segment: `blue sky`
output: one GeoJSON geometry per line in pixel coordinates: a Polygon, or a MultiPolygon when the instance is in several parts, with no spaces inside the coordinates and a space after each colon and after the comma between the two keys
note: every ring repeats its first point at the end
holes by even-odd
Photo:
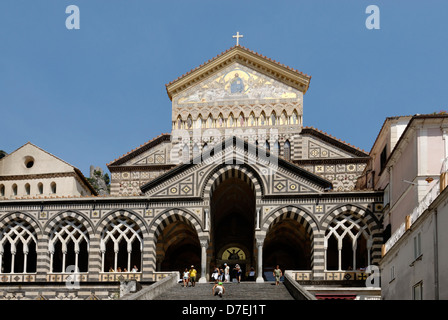
{"type": "Polygon", "coordinates": [[[10,153],[29,141],[77,167],[88,177],[90,165],[100,166],[107,172],[106,164],[160,134],[171,131],[171,102],[166,93],[165,84],[233,46],[236,41],[231,37],[238,31],[244,35],[241,45],[312,76],[310,87],[304,98],[304,125],[315,127],[364,150],[369,151],[386,117],[430,113],[448,109],[448,21],[448,0],[413,1],[343,0],[286,1],[234,0],[219,1],[199,0],[168,0],[162,1],[124,0],[1,0],[0,8],[0,148],[10,153]],[[368,30],[365,25],[367,5],[376,4],[380,10],[380,30],[368,30]],[[80,30],[67,30],[65,8],[73,4],[80,8],[80,30]]]}

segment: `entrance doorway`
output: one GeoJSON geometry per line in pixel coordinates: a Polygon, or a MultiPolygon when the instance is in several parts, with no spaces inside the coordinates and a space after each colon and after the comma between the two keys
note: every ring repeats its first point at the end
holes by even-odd
{"type": "Polygon", "coordinates": [[[311,258],[312,254],[311,249],[311,238],[304,226],[295,220],[287,218],[279,221],[270,229],[265,238],[263,252],[263,262],[264,274],[267,280],[273,280],[272,273],[273,269],[278,265],[282,271],[287,270],[311,270],[311,258]]]}
{"type": "Polygon", "coordinates": [[[253,266],[255,266],[254,253],[255,215],[255,199],[254,188],[240,177],[228,177],[216,187],[211,196],[211,249],[210,273],[215,267],[222,268],[225,262],[229,265],[231,269],[238,263],[243,271],[242,280],[247,280],[245,276],[246,272],[253,266]]]}
{"type": "Polygon", "coordinates": [[[182,221],[177,221],[171,223],[164,228],[157,240],[156,250],[157,262],[157,271],[178,271],[182,273],[186,268],[190,269],[190,265],[194,265],[200,274],[200,255],[201,251],[198,237],[196,231],[188,224],[182,221]]]}

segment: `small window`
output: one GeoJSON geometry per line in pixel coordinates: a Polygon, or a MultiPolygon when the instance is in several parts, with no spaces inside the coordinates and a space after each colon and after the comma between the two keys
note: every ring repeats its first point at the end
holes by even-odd
{"type": "Polygon", "coordinates": [[[16,184],[13,184],[12,188],[12,192],[13,196],[17,196],[18,190],[18,188],[16,184]]]}
{"type": "Polygon", "coordinates": [[[413,286],[413,300],[422,300],[422,282],[420,282],[413,286]]]}
{"type": "Polygon", "coordinates": [[[422,254],[421,249],[421,233],[418,233],[414,238],[414,259],[415,259],[419,258],[422,254]]]}
{"type": "Polygon", "coordinates": [[[395,278],[395,266],[391,266],[390,271],[390,281],[393,281],[395,278]]]}
{"type": "Polygon", "coordinates": [[[34,158],[30,156],[26,156],[28,157],[25,157],[25,164],[26,168],[32,168],[34,164],[34,158]]]}
{"type": "Polygon", "coordinates": [[[51,192],[52,194],[56,194],[56,183],[54,182],[52,182],[50,186],[51,186],[51,192]]]}
{"type": "Polygon", "coordinates": [[[30,195],[30,185],[28,182],[25,186],[25,189],[26,195],[30,195]]]}
{"type": "Polygon", "coordinates": [[[5,196],[5,187],[2,183],[2,185],[0,185],[0,196],[3,196],[1,197],[5,196]]]}
{"type": "Polygon", "coordinates": [[[39,194],[43,194],[43,184],[42,183],[38,183],[38,192],[39,194]]]}

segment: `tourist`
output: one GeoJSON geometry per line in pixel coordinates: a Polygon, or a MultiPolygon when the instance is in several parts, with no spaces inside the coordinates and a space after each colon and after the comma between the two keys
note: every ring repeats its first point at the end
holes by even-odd
{"type": "Polygon", "coordinates": [[[224,263],[225,269],[224,268],[225,278],[225,282],[230,282],[230,267],[226,264],[228,263],[224,263]]]}
{"type": "Polygon", "coordinates": [[[137,269],[136,265],[134,265],[131,271],[132,272],[138,272],[138,267],[137,269]]]}
{"type": "Polygon", "coordinates": [[[251,267],[249,272],[248,275],[248,280],[251,281],[255,281],[255,271],[254,267],[251,267]]]}
{"type": "Polygon", "coordinates": [[[276,283],[274,284],[279,285],[280,279],[282,275],[282,272],[280,268],[279,269],[279,265],[277,265],[273,272],[273,274],[275,278],[276,283]]]}
{"type": "Polygon", "coordinates": [[[225,293],[225,289],[222,282],[220,281],[213,286],[212,290],[212,294],[215,295],[219,295],[222,299],[222,295],[225,293]],[[216,292],[215,290],[216,288],[216,292]]]}
{"type": "Polygon", "coordinates": [[[242,282],[241,281],[241,278],[242,272],[241,268],[238,263],[237,265],[236,263],[234,270],[236,271],[236,275],[238,283],[242,282]]]}
{"type": "Polygon", "coordinates": [[[194,287],[195,285],[197,273],[197,271],[194,267],[194,265],[191,265],[191,267],[189,271],[189,275],[191,283],[191,286],[194,287]]]}
{"type": "Polygon", "coordinates": [[[212,274],[212,277],[216,284],[218,282],[219,272],[219,268],[217,267],[215,267],[212,274]]]}
{"type": "Polygon", "coordinates": [[[118,267],[117,270],[117,272],[121,272],[121,267],[118,267]]]}
{"type": "Polygon", "coordinates": [[[111,267],[110,266],[109,272],[114,272],[114,269],[111,267]]]}
{"type": "Polygon", "coordinates": [[[190,274],[187,267],[186,269],[185,267],[185,271],[183,273],[183,279],[182,277],[184,287],[187,287],[188,285],[189,280],[190,276],[190,274]]]}

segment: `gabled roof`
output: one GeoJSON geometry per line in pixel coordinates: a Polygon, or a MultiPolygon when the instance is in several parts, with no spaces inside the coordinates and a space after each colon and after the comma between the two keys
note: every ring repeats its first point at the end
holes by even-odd
{"type": "Polygon", "coordinates": [[[106,164],[108,168],[120,165],[141,154],[146,151],[161,143],[165,141],[170,141],[171,135],[167,133],[162,133],[162,134],[150,140],[136,148],[123,155],[117,159],[114,160],[106,164]]]}
{"type": "MultiPolygon", "coordinates": [[[[328,188],[332,188],[332,183],[329,181],[298,166],[272,154],[267,150],[263,150],[269,158],[277,161],[278,166],[286,169],[306,179],[311,181],[323,189],[328,188]]],[[[180,164],[158,177],[142,186],[141,189],[143,193],[172,178],[188,169],[201,163],[202,153],[190,160],[190,163],[180,164]]],[[[243,146],[245,151],[258,153],[259,147],[255,146],[249,149],[249,143],[235,136],[229,138],[221,143],[221,148],[217,148],[223,153],[226,147],[243,146]]],[[[210,152],[210,156],[214,156],[214,147],[210,152]]]]}
{"type": "Polygon", "coordinates": [[[65,161],[54,155],[30,142],[28,142],[23,145],[15,150],[4,157],[0,159],[0,161],[4,161],[5,160],[9,157],[11,156],[19,150],[23,148],[28,145],[29,145],[52,157],[61,162],[71,167],[85,185],[90,191],[93,195],[97,196],[98,194],[91,184],[88,181],[81,171],[79,169],[65,161]]]}
{"type": "Polygon", "coordinates": [[[253,51],[239,45],[235,45],[222,53],[193,69],[167,84],[166,83],[166,90],[171,101],[174,95],[199,82],[217,72],[231,63],[236,62],[256,70],[261,73],[273,78],[305,93],[308,89],[311,78],[310,76],[253,51]]]}
{"type": "Polygon", "coordinates": [[[365,151],[354,146],[345,141],[338,139],[327,133],[317,129],[313,127],[304,127],[301,132],[301,134],[309,134],[319,138],[324,141],[358,157],[369,157],[369,154],[365,151]]]}

